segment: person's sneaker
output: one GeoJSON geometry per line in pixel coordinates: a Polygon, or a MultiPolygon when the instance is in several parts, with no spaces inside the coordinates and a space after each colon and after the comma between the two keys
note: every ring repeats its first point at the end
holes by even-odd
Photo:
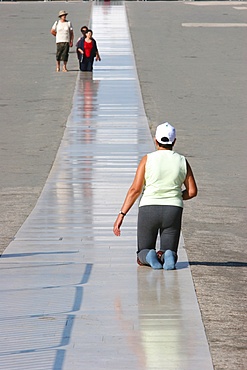
{"type": "Polygon", "coordinates": [[[164,262],[165,260],[163,267],[163,269],[168,270],[174,270],[175,268],[176,259],[175,256],[175,252],[174,252],[170,250],[166,250],[164,254],[164,262]]]}
{"type": "Polygon", "coordinates": [[[154,269],[162,269],[162,265],[159,261],[155,250],[153,250],[155,249],[151,250],[147,253],[146,260],[149,265],[154,269]]]}

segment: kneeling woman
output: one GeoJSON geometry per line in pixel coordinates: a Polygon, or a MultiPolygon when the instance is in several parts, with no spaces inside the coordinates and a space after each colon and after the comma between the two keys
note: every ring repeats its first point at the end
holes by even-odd
{"type": "Polygon", "coordinates": [[[191,167],[185,157],[172,150],[176,140],[176,129],[167,122],[157,126],[156,135],[156,143],[157,151],[150,153],[143,157],[137,169],[135,178],[127,194],[119,214],[114,224],[114,234],[120,236],[120,230],[124,217],[142,192],[143,191],[139,206],[137,234],[138,240],[137,261],[139,265],[148,265],[155,269],[173,270],[177,261],[178,255],[177,255],[181,226],[183,206],[183,201],[193,198],[197,195],[197,187],[191,167]],[[159,232],[160,238],[160,250],[156,251],[156,241],[159,232]]]}
{"type": "Polygon", "coordinates": [[[93,33],[92,30],[88,30],[85,34],[85,38],[82,37],[79,41],[77,47],[77,52],[79,59],[79,66],[81,71],[90,71],[90,73],[93,69],[94,58],[96,58],[96,61],[100,61],[101,59],[97,48],[97,44],[95,39],[92,36],[93,33]]]}

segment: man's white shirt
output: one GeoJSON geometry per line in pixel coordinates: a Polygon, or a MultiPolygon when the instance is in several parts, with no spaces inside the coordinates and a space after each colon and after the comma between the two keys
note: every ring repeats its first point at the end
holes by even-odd
{"type": "Polygon", "coordinates": [[[70,40],[70,31],[73,31],[72,23],[69,21],[62,22],[60,21],[56,21],[52,27],[56,32],[56,43],[65,42],[69,42],[70,40]]]}

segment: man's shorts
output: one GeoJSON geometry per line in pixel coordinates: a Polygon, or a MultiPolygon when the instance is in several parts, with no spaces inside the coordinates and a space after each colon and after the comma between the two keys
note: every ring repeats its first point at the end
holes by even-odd
{"type": "Polygon", "coordinates": [[[67,62],[68,61],[69,53],[69,43],[67,42],[60,42],[62,43],[57,43],[57,47],[56,60],[59,61],[63,61],[67,62]]]}

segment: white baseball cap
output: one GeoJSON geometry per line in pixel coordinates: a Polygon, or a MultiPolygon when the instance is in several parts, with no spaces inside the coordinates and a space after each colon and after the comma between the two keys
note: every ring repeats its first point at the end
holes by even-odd
{"type": "Polygon", "coordinates": [[[167,122],[166,122],[164,123],[163,123],[158,126],[157,127],[155,137],[157,141],[161,144],[173,144],[173,143],[176,138],[176,131],[174,127],[167,122]]]}

